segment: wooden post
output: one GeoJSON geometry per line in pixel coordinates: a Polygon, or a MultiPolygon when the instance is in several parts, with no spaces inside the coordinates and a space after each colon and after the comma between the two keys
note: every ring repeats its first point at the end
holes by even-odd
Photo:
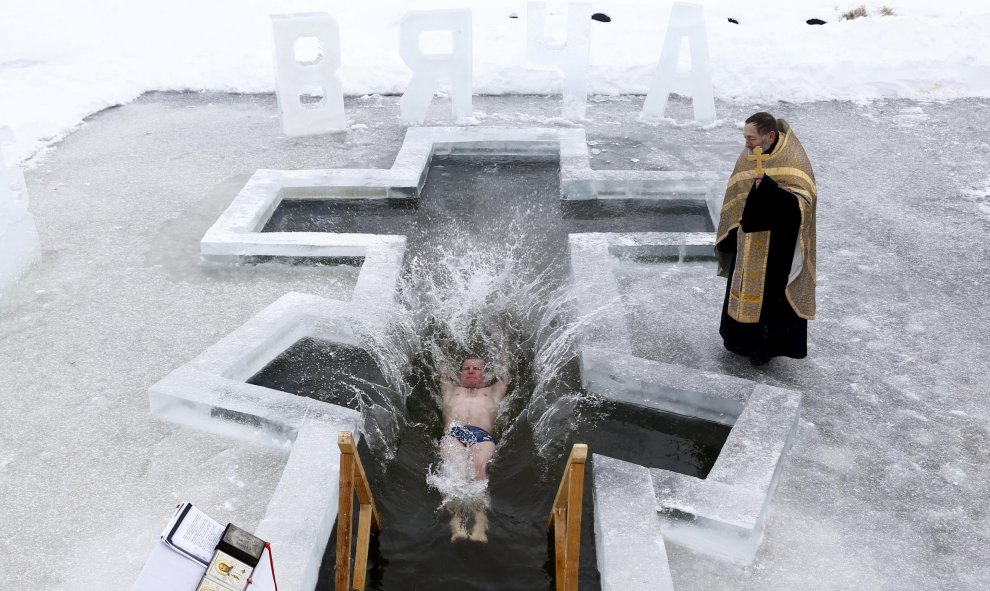
{"type": "Polygon", "coordinates": [[[585,458],[583,456],[580,463],[573,463],[568,467],[571,472],[569,476],[568,489],[566,539],[566,560],[567,564],[566,577],[568,591],[578,591],[578,576],[583,495],[585,458]]]}
{"type": "Polygon", "coordinates": [[[587,444],[575,444],[570,453],[564,471],[546,526],[554,533],[556,587],[557,591],[577,591],[580,547],[580,532],[582,512],[584,473],[587,456],[587,444]]]}
{"type": "Polygon", "coordinates": [[[351,534],[353,510],[354,478],[354,455],[344,451],[342,446],[340,458],[340,467],[339,494],[337,520],[336,569],[335,580],[335,591],[351,591],[349,586],[350,580],[351,534]]]}
{"type": "Polygon", "coordinates": [[[351,432],[344,431],[338,434],[338,446],[340,450],[340,478],[337,525],[337,551],[335,583],[335,591],[364,591],[371,531],[379,531],[381,526],[379,514],[351,432]],[[356,492],[359,502],[359,511],[356,555],[354,559],[354,570],[353,581],[350,585],[350,570],[353,512],[353,499],[356,492]]]}
{"type": "Polygon", "coordinates": [[[353,589],[357,591],[364,591],[370,539],[370,532],[372,523],[373,507],[368,504],[361,504],[359,515],[357,545],[354,566],[353,589]]]}
{"type": "Polygon", "coordinates": [[[555,578],[557,591],[567,591],[566,552],[566,529],[565,508],[555,508],[552,512],[551,516],[553,520],[554,549],[555,559],[555,578]]]}

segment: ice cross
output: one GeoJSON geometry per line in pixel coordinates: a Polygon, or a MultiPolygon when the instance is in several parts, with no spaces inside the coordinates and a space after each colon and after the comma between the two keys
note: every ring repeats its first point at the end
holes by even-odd
{"type": "MultiPolygon", "coordinates": [[[[287,588],[314,588],[321,560],[310,549],[327,542],[336,512],[338,452],[326,442],[335,441],[337,430],[360,430],[360,413],[288,393],[247,383],[261,369],[301,338],[312,337],[347,346],[361,345],[368,337],[386,334],[408,242],[405,235],[345,233],[339,230],[361,231],[366,215],[380,209],[381,203],[365,207],[355,201],[408,199],[411,211],[392,212],[387,218],[395,229],[411,236],[408,243],[418,248],[429,245],[414,234],[435,228],[423,227],[431,218],[417,214],[416,205],[425,209],[440,204],[436,198],[418,199],[424,187],[434,156],[523,156],[524,160],[559,160],[558,194],[539,194],[550,201],[568,201],[559,205],[566,220],[562,233],[580,229],[595,245],[611,236],[591,264],[572,271],[572,282],[598,278],[614,287],[593,292],[607,302],[619,301],[615,274],[595,262],[612,256],[664,254],[666,248],[690,255],[692,247],[710,254],[714,233],[653,231],[630,235],[628,226],[649,216],[634,218],[612,206],[622,205],[617,200],[645,195],[677,197],[708,209],[709,222],[718,219],[723,175],[707,171],[592,170],[584,129],[440,127],[408,128],[401,148],[390,169],[257,170],[201,241],[201,255],[206,261],[238,261],[252,257],[355,257],[364,260],[349,302],[290,292],[256,315],[244,325],[149,388],[152,413],[192,427],[257,440],[275,440],[292,446],[284,472],[256,532],[278,546],[290,580],[287,588]],[[272,213],[283,201],[337,199],[333,231],[262,231],[268,223],[277,224],[272,213]],[[611,218],[625,233],[601,233],[611,218]],[[328,517],[313,521],[313,513],[328,517]]],[[[615,330],[627,322],[623,309],[613,304],[609,336],[629,330],[615,330]]],[[[499,206],[482,198],[469,205],[499,206]]]]}
{"type": "MultiPolygon", "coordinates": [[[[560,160],[559,192],[561,200],[574,201],[642,195],[674,195],[707,206],[711,218],[717,220],[721,202],[720,192],[713,187],[725,181],[720,174],[706,171],[595,170],[591,168],[584,129],[517,128],[513,129],[413,127],[406,130],[406,136],[391,168],[379,169],[258,170],[200,242],[203,260],[228,261],[261,256],[364,257],[369,248],[377,248],[381,235],[328,232],[275,231],[263,232],[264,222],[284,199],[303,199],[307,196],[351,196],[358,199],[405,198],[416,200],[424,186],[432,156],[522,156],[560,160]]],[[[710,244],[713,236],[691,233],[691,241],[710,244]]],[[[658,232],[652,240],[666,241],[671,232],[658,232]]],[[[679,245],[682,238],[670,236],[679,245]]]]}
{"type": "Polygon", "coordinates": [[[751,161],[756,161],[756,166],[755,173],[757,177],[761,177],[764,173],[763,162],[767,161],[770,157],[769,155],[764,155],[761,146],[756,146],[753,151],[753,155],[746,157],[751,161]]]}

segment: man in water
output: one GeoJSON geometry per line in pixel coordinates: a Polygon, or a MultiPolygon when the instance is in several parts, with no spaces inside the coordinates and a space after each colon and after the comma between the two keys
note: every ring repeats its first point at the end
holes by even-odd
{"type": "MultiPolygon", "coordinates": [[[[459,371],[457,384],[445,379],[441,381],[443,421],[446,428],[439,444],[444,462],[451,463],[460,461],[469,463],[470,476],[472,480],[487,483],[487,464],[496,450],[496,443],[492,434],[499,405],[507,393],[507,382],[497,377],[491,385],[485,385],[485,362],[479,358],[469,357],[463,360],[459,371]]],[[[451,520],[452,541],[470,540],[487,543],[486,491],[484,502],[473,508],[474,524],[470,531],[465,529],[465,520],[462,512],[455,509],[451,520]]]]}
{"type": "Polygon", "coordinates": [[[815,274],[816,246],[815,219],[817,188],[809,159],[789,124],[763,111],[747,118],[744,129],[745,148],[738,159],[725,194],[716,241],[719,275],[728,278],[721,320],[720,333],[728,350],[747,357],[755,365],[762,365],[777,355],[800,359],[807,356],[807,321],[815,318],[815,274]],[[757,158],[765,160],[766,168],[753,168],[757,158]],[[765,155],[753,153],[758,146],[765,155]]]}

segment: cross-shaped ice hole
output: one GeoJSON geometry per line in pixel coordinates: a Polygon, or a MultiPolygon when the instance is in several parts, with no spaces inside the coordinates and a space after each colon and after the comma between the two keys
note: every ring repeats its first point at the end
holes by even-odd
{"type": "MultiPolygon", "coordinates": [[[[545,130],[437,128],[411,128],[391,170],[258,171],[202,241],[204,258],[239,261],[252,256],[364,257],[359,283],[346,314],[367,321],[363,330],[380,331],[394,301],[394,286],[408,236],[411,253],[427,253],[448,209],[466,208],[470,218],[490,228],[508,208],[518,212],[520,207],[557,208],[553,216],[523,216],[523,222],[548,218],[553,225],[538,238],[554,247],[534,249],[541,255],[556,255],[572,231],[635,229],[631,232],[571,234],[569,245],[573,261],[575,241],[589,243],[607,258],[621,251],[638,256],[683,260],[712,249],[712,221],[717,216],[722,180],[712,173],[676,171],[591,171],[583,130],[545,130]],[[388,199],[415,204],[393,219],[402,235],[358,232],[382,227],[362,228],[360,220],[338,207],[350,200],[372,202],[371,209],[382,207],[388,199]],[[278,222],[272,214],[288,201],[309,201],[326,208],[321,223],[331,220],[330,231],[305,231],[293,226],[294,207],[305,210],[306,204],[289,204],[278,222]],[[663,208],[676,210],[684,205],[684,219],[703,222],[693,232],[669,231],[676,228],[650,226],[663,208]],[[533,177],[538,190],[512,188],[503,180],[533,177]],[[504,194],[496,198],[472,187],[485,184],[506,185],[504,194]],[[629,215],[621,210],[630,205],[644,205],[648,211],[629,215]],[[516,166],[532,168],[525,174],[499,175],[516,166]],[[290,223],[276,231],[264,231],[270,223],[290,223]],[[444,160],[446,156],[470,157],[470,161],[444,160]],[[471,169],[470,174],[450,174],[457,169],[471,169]],[[497,157],[511,155],[513,162],[504,162],[497,157]],[[571,203],[576,200],[593,200],[583,204],[571,203]]],[[[318,336],[306,331],[292,332],[284,319],[260,332],[283,335],[260,356],[250,347],[241,352],[253,373],[237,372],[240,380],[247,380],[268,362],[306,337],[318,336]]],[[[622,355],[629,351],[621,336],[626,328],[620,305],[616,307],[617,319],[606,331],[620,339],[610,351],[622,355]]],[[[579,264],[572,269],[572,282],[609,276],[606,268],[579,264]]],[[[525,233],[491,232],[499,241],[526,240],[525,233]]],[[[584,342],[583,348],[608,344],[591,339],[584,342]]],[[[241,383],[254,393],[270,390],[241,383]]],[[[368,222],[380,223],[376,215],[367,215],[368,222]]],[[[354,341],[334,339],[330,341],[346,344],[354,341]]]]}

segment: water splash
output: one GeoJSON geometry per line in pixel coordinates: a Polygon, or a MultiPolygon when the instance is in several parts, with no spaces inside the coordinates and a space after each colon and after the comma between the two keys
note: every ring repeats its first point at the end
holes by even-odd
{"type": "MultiPolygon", "coordinates": [[[[560,210],[556,170],[528,184],[507,182],[499,162],[485,164],[459,185],[444,185],[445,166],[433,166],[431,181],[443,186],[422,203],[416,228],[411,235],[397,297],[398,305],[387,334],[370,347],[394,393],[392,407],[395,421],[424,424],[438,436],[442,430],[439,382],[443,375],[454,379],[465,356],[476,356],[486,361],[486,377],[490,381],[498,377],[509,383],[509,393],[500,407],[494,430],[499,441],[511,438],[524,426],[532,427],[537,453],[545,456],[556,451],[553,441],[573,429],[575,418],[571,412],[582,398],[575,365],[577,335],[590,318],[579,318],[568,286],[565,259],[567,232],[560,210]]],[[[380,425],[387,447],[394,443],[380,425]]],[[[394,449],[382,450],[387,458],[393,457],[394,449]]]]}

